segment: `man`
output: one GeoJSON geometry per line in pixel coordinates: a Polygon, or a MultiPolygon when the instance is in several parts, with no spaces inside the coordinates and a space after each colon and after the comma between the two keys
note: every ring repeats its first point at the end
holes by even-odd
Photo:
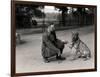
{"type": "Polygon", "coordinates": [[[68,42],[64,42],[58,39],[57,39],[55,31],[55,28],[53,24],[51,24],[47,29],[43,35],[42,40],[42,54],[44,61],[48,63],[49,61],[50,63],[49,59],[50,57],[55,56],[56,56],[56,59],[59,60],[65,60],[65,57],[62,57],[61,55],[63,51],[64,47],[64,43],[65,44],[68,42]]]}

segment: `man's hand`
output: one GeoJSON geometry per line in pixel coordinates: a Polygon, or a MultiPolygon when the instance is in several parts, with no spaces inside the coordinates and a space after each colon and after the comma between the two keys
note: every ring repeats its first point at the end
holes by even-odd
{"type": "Polygon", "coordinates": [[[61,41],[65,44],[68,44],[68,41],[63,40],[61,41]]]}
{"type": "Polygon", "coordinates": [[[69,47],[71,50],[73,46],[71,42],[71,45],[70,43],[68,47],[69,47]]]}
{"type": "Polygon", "coordinates": [[[72,49],[72,46],[69,46],[70,49],[72,49]]]}

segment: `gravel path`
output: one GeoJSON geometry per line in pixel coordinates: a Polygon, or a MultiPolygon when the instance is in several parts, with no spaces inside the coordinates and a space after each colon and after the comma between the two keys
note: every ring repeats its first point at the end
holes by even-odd
{"type": "Polygon", "coordinates": [[[89,27],[84,27],[80,28],[67,30],[59,31],[56,32],[59,39],[64,40],[66,40],[70,42],[71,40],[71,32],[74,31],[78,31],[80,35],[80,39],[87,44],[87,45],[90,49],[92,54],[92,58],[86,61],[81,60],[83,59],[79,59],[72,61],[70,59],[70,55],[71,51],[68,47],[68,45],[66,45],[63,52],[63,56],[67,57],[66,58],[66,60],[59,62],[61,61],[58,61],[54,60],[49,63],[44,63],[41,55],[41,44],[42,34],[38,34],[22,35],[21,39],[22,37],[23,43],[21,44],[16,46],[16,72],[18,73],[29,72],[33,72],[48,71],[64,70],[70,70],[81,69],[94,68],[94,35],[93,26],[87,26],[89,27]]]}

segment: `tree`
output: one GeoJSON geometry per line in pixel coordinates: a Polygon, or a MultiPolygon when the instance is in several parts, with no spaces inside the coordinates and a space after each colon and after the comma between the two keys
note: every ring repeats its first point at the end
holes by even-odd
{"type": "Polygon", "coordinates": [[[65,21],[66,23],[66,19],[65,19],[67,11],[68,11],[67,7],[62,6],[58,6],[54,8],[60,9],[58,10],[62,12],[61,14],[62,16],[62,25],[65,26],[66,25],[65,21]]]}
{"type": "Polygon", "coordinates": [[[84,25],[84,17],[86,13],[86,12],[85,8],[79,7],[78,6],[77,10],[79,17],[79,21],[80,19],[79,24],[80,26],[84,25]]]}
{"type": "Polygon", "coordinates": [[[23,4],[17,4],[16,7],[16,25],[17,23],[16,27],[19,28],[29,28],[33,25],[31,25],[31,20],[33,16],[41,18],[46,16],[45,15],[40,9],[37,9],[41,6],[35,5],[31,5],[27,4],[21,5],[23,4]]]}

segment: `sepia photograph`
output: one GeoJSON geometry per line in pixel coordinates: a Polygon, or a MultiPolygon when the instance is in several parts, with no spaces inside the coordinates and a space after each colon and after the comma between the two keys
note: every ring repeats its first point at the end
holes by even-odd
{"type": "Polygon", "coordinates": [[[78,70],[79,71],[91,71],[96,70],[96,6],[83,5],[65,4],[56,4],[50,3],[32,2],[28,3],[26,2],[15,2],[13,6],[14,6],[12,11],[13,11],[12,15],[13,20],[12,20],[14,25],[12,25],[13,28],[12,33],[13,43],[12,52],[12,56],[14,63],[12,63],[12,67],[15,67],[15,74],[18,75],[23,75],[26,73],[31,73],[35,74],[36,73],[38,74],[43,72],[49,74],[51,71],[51,73],[55,72],[55,74],[58,70],[58,73],[62,72],[73,72],[78,70]]]}

